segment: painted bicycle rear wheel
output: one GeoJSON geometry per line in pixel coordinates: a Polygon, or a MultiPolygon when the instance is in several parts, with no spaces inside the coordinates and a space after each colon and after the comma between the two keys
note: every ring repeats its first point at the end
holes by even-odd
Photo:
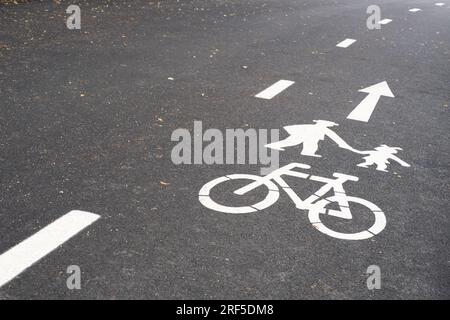
{"type": "Polygon", "coordinates": [[[217,178],[205,184],[199,192],[199,200],[202,204],[204,206],[212,210],[225,213],[238,214],[250,213],[265,209],[274,204],[279,199],[279,191],[277,185],[270,181],[265,181],[262,185],[256,188],[266,188],[267,193],[262,201],[244,206],[230,206],[218,203],[211,198],[211,190],[215,187],[220,184],[226,183],[232,180],[250,180],[249,183],[257,181],[261,179],[260,176],[244,174],[233,174],[217,178]]]}
{"type": "Polygon", "coordinates": [[[314,228],[323,233],[335,238],[346,240],[362,240],[371,238],[381,232],[386,227],[386,219],[384,214],[378,206],[364,199],[358,198],[359,197],[346,196],[346,201],[356,203],[366,207],[373,213],[375,219],[373,225],[366,230],[353,233],[347,233],[335,231],[326,226],[321,219],[321,215],[326,215],[327,209],[325,209],[327,205],[335,202],[339,203],[339,199],[337,196],[333,196],[319,201],[309,210],[308,217],[314,228]]]}

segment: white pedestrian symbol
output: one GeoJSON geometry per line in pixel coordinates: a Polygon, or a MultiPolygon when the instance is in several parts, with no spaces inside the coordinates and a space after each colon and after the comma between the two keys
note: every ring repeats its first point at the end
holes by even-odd
{"type": "Polygon", "coordinates": [[[265,147],[283,151],[285,148],[302,144],[302,148],[301,155],[316,157],[321,157],[321,155],[316,153],[319,147],[319,143],[327,137],[333,141],[341,148],[358,154],[367,155],[363,157],[364,162],[357,165],[359,167],[367,168],[372,165],[376,165],[376,170],[387,172],[387,165],[390,164],[389,160],[395,161],[405,167],[410,167],[409,164],[394,155],[403,148],[395,147],[390,147],[384,144],[378,147],[373,150],[363,151],[358,150],[352,147],[333,131],[330,127],[338,126],[338,124],[330,121],[322,120],[314,120],[314,124],[291,125],[283,127],[290,135],[286,139],[265,145],[265,147]]]}
{"type": "Polygon", "coordinates": [[[266,147],[279,150],[283,150],[287,147],[303,144],[303,148],[301,154],[307,156],[321,157],[322,156],[316,153],[320,141],[323,141],[327,137],[337,143],[339,147],[357,152],[358,151],[354,149],[349,145],[332,130],[328,128],[339,125],[338,124],[330,121],[322,120],[314,120],[314,124],[291,125],[291,126],[282,127],[291,135],[283,140],[273,143],[265,145],[266,147]]]}
{"type": "Polygon", "coordinates": [[[357,166],[367,168],[372,165],[376,165],[376,170],[381,171],[387,172],[387,164],[390,164],[389,160],[394,160],[402,166],[406,167],[410,167],[410,165],[393,154],[395,154],[399,151],[396,150],[402,150],[402,148],[396,147],[390,147],[384,144],[374,149],[376,151],[362,151],[361,154],[367,154],[369,155],[363,158],[364,162],[357,165],[357,166]]]}

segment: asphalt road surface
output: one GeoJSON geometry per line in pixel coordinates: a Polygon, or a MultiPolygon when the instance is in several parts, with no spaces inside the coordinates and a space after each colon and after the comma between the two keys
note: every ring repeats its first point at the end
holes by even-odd
{"type": "MultiPolygon", "coordinates": [[[[372,31],[366,26],[367,8],[373,1],[349,0],[282,0],[70,1],[81,8],[81,31],[66,28],[68,2],[43,1],[0,6],[0,274],[2,299],[427,299],[450,299],[449,187],[450,131],[450,1],[438,6],[434,0],[380,0],[381,18],[393,20],[372,31]],[[170,139],[176,128],[187,128],[193,135],[194,121],[201,121],[204,129],[279,129],[281,140],[288,136],[283,126],[313,124],[313,120],[326,120],[340,124],[329,128],[357,151],[374,151],[373,157],[382,162],[374,148],[383,145],[402,148],[396,155],[410,167],[391,160],[386,172],[357,166],[364,156],[336,144],[328,135],[318,144],[320,157],[304,155],[299,144],[279,152],[280,167],[296,162],[311,165],[311,175],[332,178],[335,171],[360,178],[344,183],[346,195],[375,204],[378,211],[352,201],[352,220],[318,213],[321,223],[315,225],[308,210],[299,210],[281,186],[278,201],[269,207],[249,214],[220,213],[199,202],[199,190],[209,181],[234,173],[260,175],[261,164],[174,164],[170,155],[177,142],[170,139]],[[324,225],[343,234],[369,229],[375,222],[382,227],[365,240],[340,239],[320,230],[324,225]],[[281,79],[295,82],[268,100],[254,96],[281,79]],[[81,290],[67,288],[68,267],[74,265],[81,269],[81,290]],[[346,118],[361,103],[365,112],[377,102],[368,122],[346,118]],[[357,91],[385,81],[395,97],[357,91]],[[367,284],[369,266],[379,266],[381,287],[369,290],[367,284]],[[357,40],[346,48],[335,46],[346,39],[357,40]],[[93,212],[95,220],[83,224],[87,214],[93,212]],[[84,211],[71,218],[65,215],[73,210],[84,211]]],[[[242,181],[230,181],[215,187],[210,196],[218,203],[232,207],[261,201],[268,194],[263,185],[240,197],[232,193],[242,181]]],[[[314,181],[291,177],[284,179],[303,200],[321,187],[314,181]]]]}

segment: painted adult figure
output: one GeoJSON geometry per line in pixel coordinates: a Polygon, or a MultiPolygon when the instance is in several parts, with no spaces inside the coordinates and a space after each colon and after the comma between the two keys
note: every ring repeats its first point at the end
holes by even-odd
{"type": "Polygon", "coordinates": [[[301,154],[307,156],[320,157],[322,156],[316,153],[319,146],[319,142],[324,140],[327,137],[334,141],[339,147],[358,153],[362,153],[349,145],[332,130],[329,127],[338,126],[338,124],[330,121],[322,120],[313,120],[314,124],[293,125],[282,127],[291,135],[283,140],[265,145],[266,147],[278,150],[283,150],[287,147],[303,144],[303,146],[301,154]]]}

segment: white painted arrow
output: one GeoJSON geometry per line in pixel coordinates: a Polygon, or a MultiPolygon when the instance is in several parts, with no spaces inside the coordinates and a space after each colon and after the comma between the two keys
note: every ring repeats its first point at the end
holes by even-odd
{"type": "Polygon", "coordinates": [[[368,122],[381,96],[391,97],[391,98],[395,97],[388,85],[386,81],[384,81],[379,83],[359,90],[359,92],[369,93],[359,104],[347,117],[347,119],[355,120],[364,122],[368,122]]]}

